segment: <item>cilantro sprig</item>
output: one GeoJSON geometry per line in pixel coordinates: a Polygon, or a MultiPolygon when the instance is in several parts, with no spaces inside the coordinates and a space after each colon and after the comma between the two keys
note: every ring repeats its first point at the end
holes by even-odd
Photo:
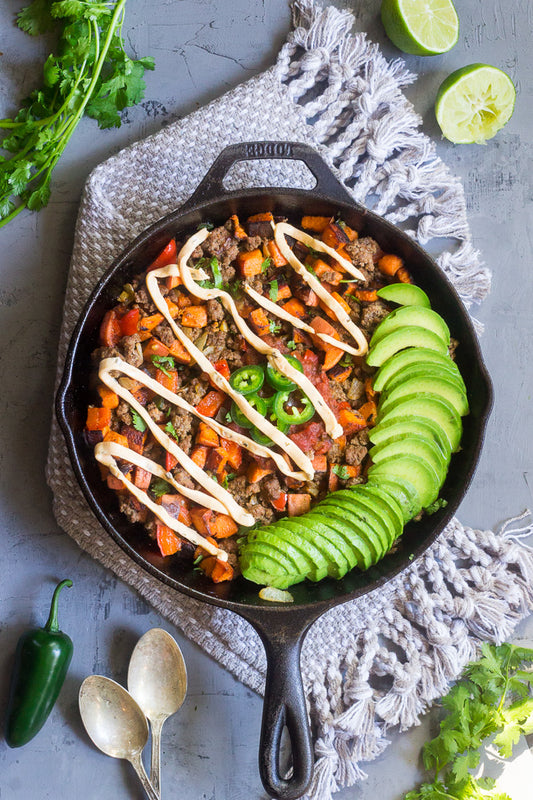
{"type": "Polygon", "coordinates": [[[171,377],[169,370],[176,370],[175,359],[171,356],[162,356],[152,355],[151,358],[152,363],[164,374],[168,377],[171,377]]]}
{"type": "Polygon", "coordinates": [[[496,646],[483,643],[481,658],[466,668],[465,675],[441,701],[447,714],[440,725],[440,734],[423,747],[423,759],[426,769],[432,773],[433,780],[425,783],[406,795],[405,800],[510,800],[508,796],[498,791],[494,780],[487,777],[475,777],[471,771],[478,768],[480,760],[480,749],[489,737],[502,758],[510,758],[515,745],[521,736],[533,732],[533,698],[530,693],[533,676],[533,650],[509,644],[496,646]]]}
{"type": "Polygon", "coordinates": [[[121,123],[120,111],[139,102],[144,95],[145,85],[143,78],[145,69],[154,69],[154,61],[150,57],[131,60],[124,49],[121,31],[123,23],[126,0],[102,2],[95,0],[33,0],[17,17],[18,27],[33,36],[54,30],[58,34],[57,49],[44,62],[42,87],[31,92],[14,118],[0,120],[0,148],[11,155],[0,157],[0,228],[26,208],[37,212],[49,202],[51,174],[84,113],[97,120],[100,128],[119,127],[121,123]]]}

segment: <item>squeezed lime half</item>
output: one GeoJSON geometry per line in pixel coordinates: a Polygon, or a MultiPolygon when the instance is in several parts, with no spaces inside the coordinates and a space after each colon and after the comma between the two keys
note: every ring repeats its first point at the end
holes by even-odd
{"type": "Polygon", "coordinates": [[[381,17],[387,35],[396,46],[405,53],[423,56],[436,55],[449,51],[457,42],[459,31],[459,20],[454,6],[451,0],[383,0],[381,7],[381,17]]]}
{"type": "Polygon", "coordinates": [[[444,136],[453,143],[483,143],[492,138],[509,120],[513,113],[516,95],[514,84],[506,73],[495,67],[484,64],[473,64],[457,70],[445,79],[438,90],[435,106],[437,120],[444,136]]]}

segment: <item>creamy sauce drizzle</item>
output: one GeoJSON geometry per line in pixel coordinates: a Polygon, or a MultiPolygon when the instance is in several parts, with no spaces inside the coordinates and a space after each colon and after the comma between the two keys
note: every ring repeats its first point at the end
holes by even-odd
{"type": "Polygon", "coordinates": [[[310,273],[294,254],[287,242],[285,236],[288,235],[307,245],[327,253],[333,257],[352,275],[364,280],[362,273],[350,264],[351,270],[345,266],[349,263],[331,248],[291,225],[284,222],[275,224],[274,231],[275,241],[282,254],[294,269],[325,304],[332,310],[340,324],[346,329],[358,344],[357,355],[364,355],[368,349],[368,344],[364,334],[353,322],[342,306],[335,300],[316,277],[310,273]]]}
{"type": "Polygon", "coordinates": [[[338,340],[326,334],[318,333],[309,325],[287,311],[283,308],[259,293],[247,284],[243,284],[243,288],[246,293],[260,305],[274,315],[283,320],[288,322],[298,329],[303,330],[340,349],[353,355],[358,355],[359,351],[341,340],[338,340]]]}
{"type": "MultiPolygon", "coordinates": [[[[146,493],[134,485],[119,469],[116,459],[119,458],[135,464],[157,476],[162,477],[176,488],[182,494],[193,491],[172,480],[166,472],[156,463],[115,442],[100,442],[95,447],[95,456],[98,461],[109,469],[112,474],[123,483],[126,488],[144,505],[150,509],[163,523],[180,535],[223,561],[227,561],[228,556],[226,552],[218,548],[198,533],[170,515],[163,506],[154,503],[146,493]]],[[[195,500],[207,506],[203,499],[195,500]]],[[[195,491],[196,496],[202,494],[195,491]]],[[[218,510],[218,503],[216,508],[212,510],[218,510]]]]}

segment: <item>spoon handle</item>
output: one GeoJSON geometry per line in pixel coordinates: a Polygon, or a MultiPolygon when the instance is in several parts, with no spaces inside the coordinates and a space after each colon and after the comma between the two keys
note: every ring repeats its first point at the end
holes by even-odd
{"type": "Polygon", "coordinates": [[[138,776],[149,799],[150,800],[160,800],[159,794],[149,780],[143,765],[140,752],[131,757],[130,762],[134,768],[138,776]]]}
{"type": "Polygon", "coordinates": [[[163,723],[164,720],[158,719],[153,719],[151,722],[151,759],[150,780],[157,793],[160,794],[160,783],[161,769],[160,764],[161,742],[161,735],[163,723]]]}

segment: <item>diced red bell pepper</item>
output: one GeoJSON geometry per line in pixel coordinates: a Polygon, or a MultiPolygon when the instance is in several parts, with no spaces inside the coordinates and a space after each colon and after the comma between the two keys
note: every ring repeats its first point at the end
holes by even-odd
{"type": "Polygon", "coordinates": [[[105,347],[111,347],[116,345],[122,337],[122,332],[120,320],[116,311],[113,309],[106,312],[100,326],[99,337],[100,344],[105,347]]]}
{"type": "Polygon", "coordinates": [[[148,269],[148,272],[177,262],[177,248],[175,239],[171,239],[166,246],[152,263],[148,269]]]}
{"type": "Polygon", "coordinates": [[[120,325],[122,336],[129,336],[137,333],[140,316],[140,308],[134,308],[126,312],[120,319],[120,325]]]}
{"type": "Polygon", "coordinates": [[[165,468],[167,472],[171,471],[177,466],[178,462],[177,458],[172,454],[166,450],[165,459],[165,468]]]}
{"type": "Polygon", "coordinates": [[[288,496],[286,492],[280,492],[277,498],[271,500],[272,505],[277,511],[282,512],[286,510],[287,504],[287,498],[288,496]]]}

